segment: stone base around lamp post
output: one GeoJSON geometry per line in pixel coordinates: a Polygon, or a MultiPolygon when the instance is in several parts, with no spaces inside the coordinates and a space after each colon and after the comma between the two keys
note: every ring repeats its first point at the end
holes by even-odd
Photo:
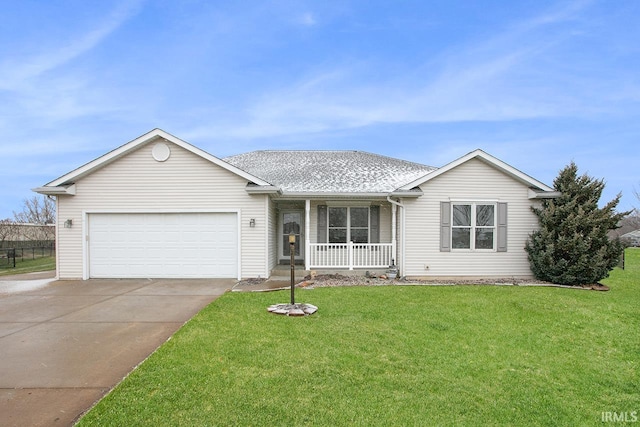
{"type": "Polygon", "coordinates": [[[278,304],[272,305],[267,308],[267,311],[276,314],[284,315],[289,316],[307,316],[315,313],[319,308],[311,304],[301,303],[297,303],[295,304],[278,304]]]}

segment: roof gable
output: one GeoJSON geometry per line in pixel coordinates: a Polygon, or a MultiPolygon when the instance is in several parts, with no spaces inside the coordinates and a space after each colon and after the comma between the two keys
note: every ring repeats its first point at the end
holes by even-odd
{"type": "MultiPolygon", "coordinates": [[[[76,169],[50,182],[43,187],[40,187],[34,190],[44,194],[65,194],[60,188],[72,188],[74,182],[102,168],[118,159],[123,157],[141,147],[154,141],[163,139],[181,147],[192,153],[256,184],[268,186],[269,183],[218,158],[162,130],[157,128],[76,169]]],[[[71,194],[67,189],[66,193],[71,194]]]]}
{"type": "Polygon", "coordinates": [[[54,180],[42,187],[33,190],[39,193],[50,195],[74,195],[76,181],[97,171],[109,164],[150,143],[162,140],[172,143],[248,181],[246,190],[251,194],[280,194],[292,197],[333,196],[369,196],[392,195],[403,197],[419,197],[422,193],[419,186],[473,159],[478,159],[528,186],[530,190],[530,198],[556,197],[558,193],[552,188],[479,149],[469,153],[439,169],[421,164],[361,151],[280,151],[276,150],[256,151],[220,159],[160,129],[155,129],[54,180]]]}
{"type": "Polygon", "coordinates": [[[421,185],[473,159],[478,159],[501,171],[516,180],[528,186],[544,192],[555,193],[554,189],[524,173],[480,149],[477,149],[465,155],[430,173],[401,187],[400,190],[408,190],[421,185]]]}

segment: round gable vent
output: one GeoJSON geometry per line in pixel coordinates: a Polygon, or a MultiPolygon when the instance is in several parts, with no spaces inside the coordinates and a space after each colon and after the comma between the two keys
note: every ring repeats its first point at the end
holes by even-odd
{"type": "Polygon", "coordinates": [[[160,143],[155,144],[155,145],[152,150],[152,155],[155,160],[159,162],[163,162],[167,160],[170,156],[170,150],[169,146],[165,143],[160,142],[160,143]]]}

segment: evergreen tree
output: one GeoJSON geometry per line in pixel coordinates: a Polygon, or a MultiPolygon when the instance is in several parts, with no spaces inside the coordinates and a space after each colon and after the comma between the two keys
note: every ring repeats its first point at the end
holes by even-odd
{"type": "Polygon", "coordinates": [[[554,188],[562,194],[557,198],[543,200],[541,208],[531,207],[539,220],[540,229],[531,234],[525,248],[527,252],[532,271],[538,279],[560,284],[571,285],[594,284],[607,277],[618,262],[624,248],[618,240],[610,240],[606,232],[616,228],[620,220],[631,212],[616,213],[615,209],[620,199],[621,194],[601,208],[597,206],[605,185],[603,180],[596,180],[586,175],[578,176],[578,167],[573,162],[562,170],[554,181],[554,188]]]}

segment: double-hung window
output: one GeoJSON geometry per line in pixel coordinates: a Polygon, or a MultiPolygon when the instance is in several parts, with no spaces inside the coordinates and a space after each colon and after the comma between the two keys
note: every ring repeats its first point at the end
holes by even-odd
{"type": "Polygon", "coordinates": [[[351,241],[355,243],[369,243],[369,207],[328,207],[328,243],[346,243],[351,241]]]}
{"type": "Polygon", "coordinates": [[[489,203],[481,203],[472,202],[468,203],[451,203],[451,248],[456,249],[479,250],[495,250],[496,246],[496,205],[489,203]]]}

